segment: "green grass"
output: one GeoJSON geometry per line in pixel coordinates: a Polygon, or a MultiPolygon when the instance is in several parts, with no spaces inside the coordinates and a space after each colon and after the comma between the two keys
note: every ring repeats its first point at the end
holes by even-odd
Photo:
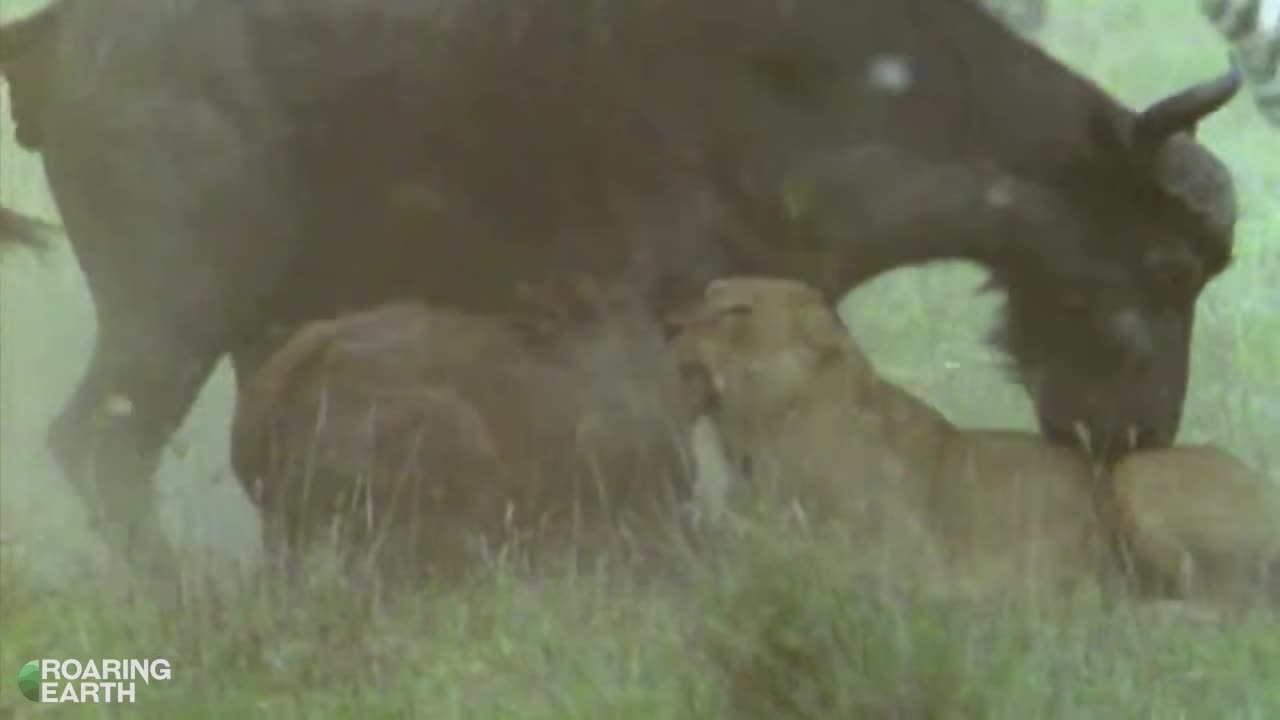
{"type": "MultiPolygon", "coordinates": [[[[1268,614],[1213,624],[1104,604],[1097,595],[1074,598],[1066,610],[1018,602],[966,604],[903,594],[857,568],[843,539],[800,534],[767,515],[731,556],[683,573],[683,582],[643,582],[625,563],[531,578],[511,567],[496,567],[461,589],[377,596],[318,566],[309,572],[305,591],[284,598],[278,584],[252,585],[236,593],[194,593],[180,610],[161,612],[76,568],[75,559],[94,553],[65,488],[37,444],[44,427],[79,373],[93,333],[88,299],[73,263],[65,256],[55,263],[6,262],[3,289],[0,519],[18,542],[0,547],[0,717],[307,718],[1013,718],[1280,718],[1280,621],[1268,614]],[[16,668],[32,657],[98,657],[164,655],[174,664],[174,681],[138,689],[138,704],[117,712],[104,707],[58,708],[31,706],[16,693],[16,668]]],[[[1265,128],[1248,101],[1238,100],[1200,130],[1238,174],[1244,215],[1239,226],[1240,262],[1211,286],[1201,304],[1183,441],[1211,440],[1269,471],[1280,406],[1280,134],[1265,128]]],[[[973,295],[979,275],[967,267],[898,272],[854,293],[844,308],[854,331],[884,371],[969,426],[1031,427],[1025,398],[1002,379],[979,339],[992,311],[991,300],[973,295]]],[[[1128,101],[1138,105],[1222,69],[1222,47],[1197,17],[1192,0],[1084,0],[1059,4],[1045,44],[1128,101]]],[[[257,544],[251,516],[233,483],[209,481],[222,472],[229,387],[224,367],[180,435],[189,452],[170,458],[161,477],[171,524],[203,531],[195,541],[232,557],[257,544]]],[[[34,159],[17,153],[5,116],[0,177],[5,202],[54,217],[34,159]]]]}
{"type": "MultiPolygon", "coordinates": [[[[488,568],[469,584],[449,591],[415,590],[384,596],[353,586],[318,564],[288,599],[275,583],[247,586],[236,593],[193,593],[180,609],[161,612],[139,600],[103,601],[103,590],[90,585],[43,595],[24,584],[17,550],[8,549],[0,579],[0,677],[15,678],[19,665],[35,657],[163,656],[173,664],[173,681],[138,688],[138,700],[122,717],[157,718],[547,718],[723,718],[773,720],[797,718],[1280,718],[1280,617],[1261,614],[1226,623],[1103,604],[1101,593],[1085,592],[1049,607],[1015,599],[962,601],[907,593],[848,560],[856,550],[838,536],[815,537],[766,513],[725,558],[686,567],[679,580],[641,582],[622,562],[529,576],[508,565],[488,568]]],[[[10,679],[0,691],[0,717],[107,717],[109,706],[35,706],[18,696],[10,679]]]]}

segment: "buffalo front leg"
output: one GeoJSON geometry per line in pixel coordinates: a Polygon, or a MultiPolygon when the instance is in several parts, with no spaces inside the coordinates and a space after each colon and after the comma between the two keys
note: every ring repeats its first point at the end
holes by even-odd
{"type": "Polygon", "coordinates": [[[134,572],[152,580],[176,578],[178,567],[173,547],[162,529],[156,509],[154,479],[165,444],[184,419],[217,360],[220,352],[163,330],[145,333],[131,323],[116,323],[101,321],[96,345],[87,370],[66,406],[49,428],[48,443],[51,453],[85,506],[87,517],[111,550],[127,561],[134,572]]]}

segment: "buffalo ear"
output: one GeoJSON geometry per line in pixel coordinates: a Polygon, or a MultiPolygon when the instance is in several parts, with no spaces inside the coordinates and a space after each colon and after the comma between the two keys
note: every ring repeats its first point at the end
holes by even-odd
{"type": "Polygon", "coordinates": [[[1100,105],[1089,115],[1087,130],[1091,144],[1096,150],[1099,157],[1115,160],[1129,157],[1134,152],[1136,128],[1131,120],[1111,111],[1107,108],[1100,105]]]}
{"type": "Polygon", "coordinates": [[[1160,148],[1144,142],[1139,135],[1141,131],[1134,118],[1100,107],[1090,117],[1087,125],[1092,152],[1088,160],[1092,166],[1078,168],[1080,175],[1075,179],[1082,183],[1081,191],[1098,192],[1097,181],[1100,173],[1108,178],[1108,186],[1114,189],[1124,188],[1136,192],[1145,192],[1153,186],[1154,179],[1150,171],[1160,148]]]}

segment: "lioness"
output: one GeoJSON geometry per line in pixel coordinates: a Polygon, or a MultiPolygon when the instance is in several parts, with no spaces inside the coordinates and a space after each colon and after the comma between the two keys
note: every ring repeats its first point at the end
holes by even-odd
{"type": "Polygon", "coordinates": [[[999,587],[1068,591],[1081,582],[1102,581],[1114,570],[1106,536],[1094,510],[1090,465],[1083,453],[1050,444],[1034,433],[992,430],[959,430],[950,435],[938,464],[930,498],[929,521],[953,567],[961,570],[956,575],[981,590],[999,587]]]}
{"type": "Polygon", "coordinates": [[[731,465],[755,496],[798,507],[812,523],[842,522],[862,538],[874,539],[892,563],[930,571],[937,550],[923,522],[930,480],[950,425],[940,413],[881,380],[820,295],[803,284],[767,278],[742,277],[713,282],[702,302],[671,318],[673,352],[691,384],[703,396],[702,408],[712,420],[731,465]]]}
{"type": "Polygon", "coordinates": [[[920,557],[940,552],[958,576],[974,580],[980,585],[1069,580],[1095,575],[1107,559],[1093,520],[1087,463],[1071,451],[1051,447],[1032,434],[959,431],[937,410],[879,376],[823,297],[807,286],[787,280],[743,276],[714,282],[699,305],[672,318],[673,346],[678,359],[707,396],[705,407],[719,429],[727,453],[754,485],[763,482],[813,515],[847,522],[878,536],[894,535],[920,557]]]}
{"type": "Polygon", "coordinates": [[[1245,606],[1262,597],[1280,598],[1280,491],[1266,478],[1220,448],[1200,445],[1139,452],[1126,457],[1113,468],[1111,480],[1116,513],[1136,562],[1146,564],[1159,592],[1183,597],[1245,606]]]}
{"type": "MultiPolygon", "coordinates": [[[[749,476],[757,483],[766,475],[785,481],[788,488],[823,494],[834,487],[829,478],[835,467],[857,476],[859,503],[872,502],[872,497],[895,496],[913,506],[923,505],[925,488],[921,481],[931,476],[950,425],[941,414],[898,388],[882,381],[819,294],[808,286],[783,280],[748,277],[712,282],[701,305],[671,318],[677,362],[703,392],[705,408],[715,420],[726,452],[740,464],[749,465],[749,476]],[[840,428],[840,441],[832,443],[833,428],[840,428]]],[[[813,513],[836,509],[834,496],[813,505],[813,513]]]]}

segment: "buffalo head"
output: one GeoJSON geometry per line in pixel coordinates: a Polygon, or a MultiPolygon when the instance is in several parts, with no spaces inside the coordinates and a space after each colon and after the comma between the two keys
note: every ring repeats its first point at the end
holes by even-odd
{"type": "MultiPolygon", "coordinates": [[[[929,157],[905,144],[874,143],[791,163],[781,173],[784,188],[772,210],[757,214],[771,239],[748,249],[762,265],[803,276],[835,295],[886,270],[943,259],[973,260],[990,270],[989,286],[1007,299],[992,342],[1010,357],[1014,377],[1029,390],[1044,434],[1054,441],[1076,444],[1083,426],[1093,452],[1109,460],[1135,448],[1170,445],[1178,429],[1186,390],[1195,303],[1205,285],[1229,265],[1237,206],[1231,177],[1224,165],[1192,138],[1197,122],[1223,105],[1241,86],[1234,66],[1230,72],[1182,91],[1138,113],[1127,110],[1100,94],[1082,96],[1086,106],[1076,120],[1006,140],[990,140],[985,152],[943,158],[929,157]]],[[[732,192],[758,206],[766,191],[739,183],[732,192]]]]}
{"type": "Polygon", "coordinates": [[[739,98],[754,99],[749,113],[717,94],[705,93],[718,129],[708,163],[723,193],[748,221],[750,242],[734,249],[737,272],[800,277],[834,297],[882,271],[936,260],[967,259],[985,266],[1007,305],[993,341],[1011,356],[1015,378],[1027,387],[1048,438],[1073,444],[1078,424],[1087,428],[1093,450],[1110,458],[1136,447],[1168,445],[1178,430],[1187,383],[1194,306],[1204,285],[1229,265],[1237,205],[1230,174],[1218,159],[1194,140],[1196,124],[1232,99],[1242,84],[1237,66],[1137,111],[1008,29],[973,2],[827,3],[816,0],[781,11],[744,40],[750,62],[738,62],[739,98]]]}
{"type": "Polygon", "coordinates": [[[1025,237],[1010,239],[1027,243],[1026,252],[1008,251],[990,261],[991,282],[1008,295],[1001,323],[992,339],[1013,357],[1015,376],[1026,386],[1034,402],[1042,430],[1052,441],[1077,443],[1082,428],[1093,453],[1110,460],[1132,449],[1170,445],[1179,429],[1186,390],[1196,301],[1206,284],[1227,267],[1232,259],[1236,201],[1231,175],[1221,162],[1192,139],[1198,121],[1224,104],[1241,86],[1235,67],[1229,73],[1167,98],[1136,115],[1099,114],[1090,128],[1090,151],[1065,168],[1042,198],[1046,201],[1025,237]]]}

